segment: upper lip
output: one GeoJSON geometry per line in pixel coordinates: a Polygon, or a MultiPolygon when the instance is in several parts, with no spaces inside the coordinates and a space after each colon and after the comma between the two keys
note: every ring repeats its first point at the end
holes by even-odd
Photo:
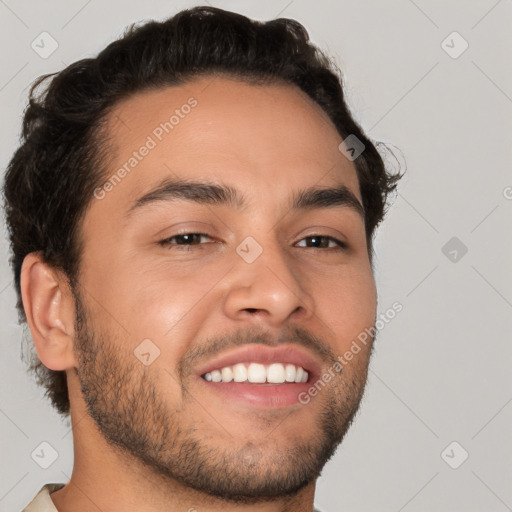
{"type": "Polygon", "coordinates": [[[197,368],[198,374],[202,375],[217,369],[221,369],[227,366],[232,366],[238,363],[248,363],[253,362],[262,364],[281,363],[285,364],[288,363],[300,366],[312,376],[319,375],[320,373],[321,364],[316,357],[311,354],[310,351],[295,344],[282,344],[272,347],[255,343],[224,352],[218,356],[211,359],[206,363],[197,368]]]}

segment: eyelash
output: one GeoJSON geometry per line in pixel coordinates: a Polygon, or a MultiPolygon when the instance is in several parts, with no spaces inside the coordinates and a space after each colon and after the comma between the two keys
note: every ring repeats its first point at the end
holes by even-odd
{"type": "MultiPolygon", "coordinates": [[[[171,243],[171,240],[180,237],[185,237],[193,235],[197,235],[201,237],[206,237],[211,238],[207,233],[191,232],[189,233],[185,233],[174,235],[158,242],[158,244],[171,250],[183,250],[190,251],[192,247],[204,245],[205,244],[181,244],[171,243]]],[[[338,248],[332,247],[307,247],[305,248],[320,249],[325,249],[337,251],[341,250],[345,250],[349,247],[344,242],[332,236],[316,234],[312,234],[300,240],[300,242],[307,239],[316,238],[326,239],[337,244],[338,248]]]]}

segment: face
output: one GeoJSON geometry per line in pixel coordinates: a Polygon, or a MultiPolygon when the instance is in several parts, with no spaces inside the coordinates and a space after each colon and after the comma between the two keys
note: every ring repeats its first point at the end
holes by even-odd
{"type": "Polygon", "coordinates": [[[321,109],[297,88],[283,85],[256,86],[228,79],[208,77],[183,85],[138,94],[118,104],[110,116],[107,129],[113,150],[105,187],[97,189],[84,219],[82,232],[84,247],[79,284],[75,346],[80,389],[70,401],[84,400],[93,419],[112,447],[164,477],[215,496],[234,501],[263,500],[294,493],[314,480],[348,429],[361,400],[372,346],[370,341],[346,364],[338,361],[361,332],[375,323],[376,296],[363,220],[357,204],[362,202],[355,167],[337,149],[342,139],[321,109]]]}

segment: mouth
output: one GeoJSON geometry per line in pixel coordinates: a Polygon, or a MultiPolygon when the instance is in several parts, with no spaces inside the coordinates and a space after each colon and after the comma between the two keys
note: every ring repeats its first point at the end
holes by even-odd
{"type": "Polygon", "coordinates": [[[304,383],[308,381],[309,373],[300,366],[289,363],[285,364],[277,362],[266,365],[254,362],[248,363],[238,363],[232,366],[226,366],[222,368],[213,370],[202,375],[203,380],[214,382],[233,382],[242,383],[244,382],[265,384],[304,383]]]}
{"type": "Polygon", "coordinates": [[[299,403],[299,395],[307,390],[310,385],[320,374],[321,364],[309,351],[294,344],[289,344],[272,347],[254,344],[242,347],[223,354],[197,369],[197,374],[204,389],[223,398],[261,407],[281,408],[286,407],[299,403]]]}

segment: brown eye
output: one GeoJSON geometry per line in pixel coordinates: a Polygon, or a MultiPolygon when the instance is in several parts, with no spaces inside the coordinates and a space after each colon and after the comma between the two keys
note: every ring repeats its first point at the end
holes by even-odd
{"type": "Polygon", "coordinates": [[[320,235],[311,235],[304,238],[296,245],[303,247],[311,248],[330,249],[343,249],[347,248],[346,244],[340,240],[330,236],[320,235]],[[298,245],[305,241],[306,241],[306,245],[298,245]]]}
{"type": "Polygon", "coordinates": [[[179,234],[160,241],[159,244],[163,246],[183,246],[202,245],[201,242],[204,238],[210,239],[209,235],[202,233],[186,233],[182,234],[179,234]]]}

